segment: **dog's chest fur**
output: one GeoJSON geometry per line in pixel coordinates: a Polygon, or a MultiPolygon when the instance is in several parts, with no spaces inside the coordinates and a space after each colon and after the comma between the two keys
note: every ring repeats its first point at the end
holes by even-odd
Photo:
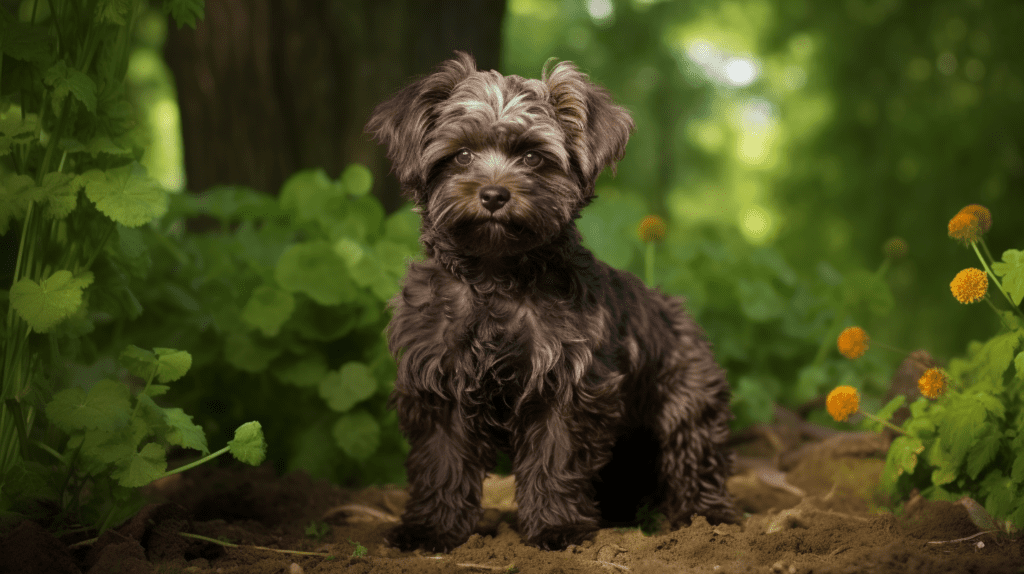
{"type": "Polygon", "coordinates": [[[571,371],[574,379],[580,379],[592,365],[594,345],[606,339],[607,317],[598,306],[571,295],[576,291],[564,275],[554,274],[528,292],[512,294],[485,284],[473,285],[455,277],[435,263],[429,261],[411,266],[403,291],[392,303],[395,315],[389,328],[389,343],[393,349],[404,349],[399,368],[416,369],[409,374],[431,372],[440,376],[427,378],[447,382],[432,390],[446,397],[458,397],[476,390],[518,399],[527,394],[556,392],[545,381],[557,377],[560,372],[571,371]]]}

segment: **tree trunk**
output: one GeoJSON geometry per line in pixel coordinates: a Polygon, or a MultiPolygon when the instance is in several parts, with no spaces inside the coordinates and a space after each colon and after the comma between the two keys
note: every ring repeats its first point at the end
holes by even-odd
{"type": "Polygon", "coordinates": [[[181,111],[187,188],[196,192],[221,184],[240,184],[274,194],[289,175],[303,168],[322,167],[334,178],[351,162],[363,163],[375,174],[375,192],[389,212],[401,205],[397,182],[389,175],[383,152],[362,130],[374,106],[417,75],[423,75],[458,49],[473,53],[482,69],[499,67],[500,28],[506,1],[418,1],[206,0],[205,19],[195,29],[171,27],[164,54],[175,77],[181,111]]]}

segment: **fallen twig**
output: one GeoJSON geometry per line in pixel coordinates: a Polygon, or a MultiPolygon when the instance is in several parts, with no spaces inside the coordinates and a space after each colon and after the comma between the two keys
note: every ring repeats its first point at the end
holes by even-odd
{"type": "Polygon", "coordinates": [[[961,542],[969,540],[982,535],[1000,531],[994,530],[988,530],[986,531],[979,532],[973,535],[957,539],[941,541],[929,541],[928,544],[943,544],[961,542]]]}
{"type": "Polygon", "coordinates": [[[318,552],[281,549],[272,548],[254,545],[241,545],[228,542],[196,534],[181,532],[177,532],[180,536],[212,543],[225,547],[234,548],[250,548],[286,554],[309,556],[314,556],[332,559],[335,558],[333,554],[318,552]]]}

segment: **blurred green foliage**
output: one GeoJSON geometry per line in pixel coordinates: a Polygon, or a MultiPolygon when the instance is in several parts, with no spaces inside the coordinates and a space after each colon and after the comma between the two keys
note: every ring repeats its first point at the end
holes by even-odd
{"type": "Polygon", "coordinates": [[[367,169],[354,163],[333,181],[320,169],[293,174],[276,198],[246,188],[225,186],[204,193],[173,196],[167,215],[158,229],[134,238],[149,245],[145,274],[139,274],[132,288],[145,312],[131,327],[135,342],[159,341],[191,350],[194,362],[186,385],[173,387],[165,399],[185,407],[216,441],[242,421],[260,417],[269,446],[268,457],[282,471],[302,468],[317,476],[348,483],[402,482],[405,447],[395,415],[385,407],[396,369],[384,343],[385,302],[396,293],[408,260],[419,256],[418,216],[407,209],[386,217],[378,200],[368,193],[372,183],[367,169]],[[188,219],[209,222],[215,229],[201,233],[187,232],[183,224],[188,219]]]}
{"type": "MultiPolygon", "coordinates": [[[[1024,44],[1016,38],[1024,20],[1024,4],[1013,1],[898,2],[894,0],[829,2],[748,0],[674,2],[666,0],[510,0],[503,33],[504,72],[536,77],[548,57],[573,60],[631,110],[638,126],[615,177],[602,182],[641,200],[642,210],[662,214],[677,231],[677,241],[687,241],[703,225],[736,230],[750,243],[775,246],[804,278],[826,265],[842,273],[879,264],[883,242],[894,234],[907,238],[911,256],[892,268],[890,280],[900,313],[863,322],[870,331],[903,347],[929,349],[937,356],[949,356],[994,327],[991,319],[943,309],[949,297],[945,287],[957,268],[947,263],[957,257],[954,244],[932,239],[958,209],[971,202],[987,205],[994,214],[993,242],[1011,244],[1020,233],[1014,219],[1023,211],[1024,116],[1018,112],[1024,100],[1024,44]]],[[[589,234],[591,243],[607,242],[589,234]]]]}

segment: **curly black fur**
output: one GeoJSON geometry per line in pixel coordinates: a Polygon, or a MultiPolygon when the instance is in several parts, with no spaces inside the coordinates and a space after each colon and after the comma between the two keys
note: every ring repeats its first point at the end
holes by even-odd
{"type": "Polygon", "coordinates": [[[649,494],[674,525],[686,524],[695,513],[717,522],[738,520],[725,486],[732,457],[723,446],[728,434],[730,388],[703,333],[678,300],[646,287],[635,277],[598,261],[582,244],[574,221],[593,197],[595,180],[602,170],[622,157],[633,123],[629,114],[569,62],[561,62],[536,81],[477,70],[471,57],[461,53],[377,108],[366,128],[387,146],[397,177],[421,214],[425,261],[411,265],[401,293],[391,302],[394,315],[388,329],[389,346],[398,359],[398,375],[391,400],[412,448],[407,461],[410,498],[400,524],[387,535],[390,543],[402,549],[450,550],[467,540],[479,520],[482,482],[500,450],[510,454],[515,475],[519,530],[528,542],[551,550],[582,542],[598,528],[602,517],[617,522],[634,516],[638,495],[649,494]]]}

